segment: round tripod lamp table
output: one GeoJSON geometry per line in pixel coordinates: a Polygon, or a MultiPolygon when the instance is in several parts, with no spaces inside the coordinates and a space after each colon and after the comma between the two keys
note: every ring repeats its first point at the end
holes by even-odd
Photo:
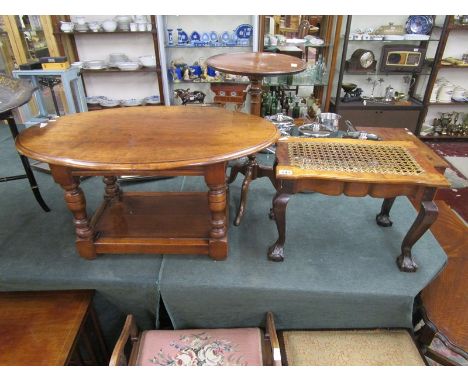
{"type": "Polygon", "coordinates": [[[207,59],[206,64],[218,71],[231,74],[242,75],[249,77],[251,84],[249,92],[251,96],[251,114],[260,116],[261,102],[261,83],[264,77],[292,74],[300,73],[306,69],[306,63],[301,59],[287,55],[282,54],[259,52],[248,52],[246,53],[231,53],[216,55],[207,59]]]}
{"type": "Polygon", "coordinates": [[[65,190],[65,201],[74,218],[77,250],[82,257],[93,260],[100,253],[203,254],[218,260],[226,259],[227,253],[227,225],[226,164],[230,160],[255,153],[276,142],[280,135],[271,123],[253,115],[220,109],[177,106],[140,107],[105,110],[67,115],[43,127],[32,127],[20,133],[16,141],[17,150],[26,156],[49,164],[53,178],[65,190]],[[204,176],[208,192],[121,192],[116,178],[123,175],[158,176],[204,176]],[[104,183],[104,202],[91,219],[87,217],[85,196],[79,185],[81,176],[102,176],[104,183]]]}

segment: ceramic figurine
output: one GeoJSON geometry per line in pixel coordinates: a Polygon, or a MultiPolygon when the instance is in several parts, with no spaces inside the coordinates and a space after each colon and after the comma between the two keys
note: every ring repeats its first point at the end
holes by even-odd
{"type": "Polygon", "coordinates": [[[200,91],[196,91],[190,92],[190,89],[175,89],[174,92],[176,96],[177,97],[181,100],[183,105],[185,105],[188,103],[199,103],[203,104],[204,103],[204,99],[206,95],[202,92],[200,91]]]}
{"type": "Polygon", "coordinates": [[[173,29],[167,29],[168,33],[168,44],[169,46],[173,46],[174,45],[173,34],[173,29]]]}
{"type": "Polygon", "coordinates": [[[189,68],[186,68],[184,71],[183,79],[186,81],[190,81],[190,73],[189,68]]]}

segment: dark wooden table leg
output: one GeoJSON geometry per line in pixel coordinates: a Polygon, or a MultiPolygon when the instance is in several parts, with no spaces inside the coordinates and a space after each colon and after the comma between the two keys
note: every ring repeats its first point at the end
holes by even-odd
{"type": "Polygon", "coordinates": [[[284,252],[283,250],[285,241],[286,221],[286,210],[287,204],[292,194],[279,190],[273,199],[273,214],[276,224],[278,232],[278,238],[276,242],[269,248],[268,253],[268,259],[272,261],[279,262],[284,260],[284,252]]]}
{"type": "Polygon", "coordinates": [[[205,181],[209,189],[208,194],[208,200],[211,217],[210,221],[211,225],[209,245],[209,255],[212,259],[219,260],[224,260],[227,256],[227,228],[226,205],[226,196],[227,192],[225,171],[226,173],[226,163],[218,163],[210,166],[206,166],[205,173],[205,181]]]}
{"type": "Polygon", "coordinates": [[[96,259],[96,253],[94,245],[94,231],[90,224],[86,210],[86,200],[83,192],[79,186],[80,182],[79,177],[72,176],[68,169],[60,166],[50,165],[52,175],[56,183],[58,183],[65,191],[65,199],[68,209],[72,212],[74,219],[73,219],[75,227],[77,249],[81,257],[88,259],[96,259]]]}
{"type": "Polygon", "coordinates": [[[251,86],[250,87],[249,93],[251,97],[251,114],[255,115],[260,116],[261,112],[261,100],[262,88],[261,86],[262,78],[256,77],[250,77],[251,86]]]}
{"type": "Polygon", "coordinates": [[[234,180],[238,172],[244,173],[245,177],[242,185],[240,201],[237,214],[234,223],[235,226],[239,226],[242,218],[245,213],[248,193],[250,183],[254,180],[258,178],[265,177],[269,178],[273,185],[275,184],[274,171],[273,167],[261,165],[257,162],[255,155],[249,155],[247,160],[240,168],[235,170],[237,172],[234,174],[232,173],[233,169],[230,176],[229,181],[234,180]]]}
{"type": "Polygon", "coordinates": [[[438,215],[438,209],[433,200],[435,195],[436,189],[432,188],[427,188],[424,192],[421,201],[421,206],[416,219],[412,226],[411,226],[402,243],[400,256],[397,259],[397,263],[400,271],[407,272],[415,272],[417,269],[417,264],[413,261],[411,250],[413,246],[430,227],[436,219],[438,215]]]}
{"type": "Polygon", "coordinates": [[[104,199],[108,200],[112,200],[115,199],[120,200],[121,195],[121,191],[119,186],[117,182],[117,177],[115,176],[104,176],[102,181],[106,184],[105,189],[104,199]]]}
{"type": "Polygon", "coordinates": [[[393,222],[390,219],[389,215],[392,207],[396,198],[397,197],[392,197],[394,198],[385,198],[382,204],[380,213],[376,216],[376,223],[380,226],[384,227],[388,227],[392,226],[393,222]]]}

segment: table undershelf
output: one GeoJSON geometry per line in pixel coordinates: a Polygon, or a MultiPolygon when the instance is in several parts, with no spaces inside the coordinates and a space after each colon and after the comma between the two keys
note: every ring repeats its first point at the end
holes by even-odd
{"type": "Polygon", "coordinates": [[[93,218],[96,235],[94,243],[97,253],[130,253],[163,254],[173,253],[208,254],[210,225],[210,214],[206,192],[171,193],[167,192],[128,192],[122,194],[121,200],[105,201],[93,218]]]}

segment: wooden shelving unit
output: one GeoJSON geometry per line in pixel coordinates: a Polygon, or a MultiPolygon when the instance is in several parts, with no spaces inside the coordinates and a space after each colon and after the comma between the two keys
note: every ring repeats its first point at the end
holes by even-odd
{"type": "Polygon", "coordinates": [[[428,140],[453,140],[464,141],[468,140],[468,136],[431,136],[425,135],[423,136],[419,135],[422,125],[428,113],[429,106],[444,106],[463,107],[468,105],[468,102],[430,102],[430,98],[435,82],[437,79],[440,70],[459,70],[468,69],[468,66],[450,65],[442,64],[444,53],[451,31],[468,31],[468,25],[464,25],[454,24],[453,16],[447,16],[445,24],[446,27],[443,29],[439,46],[440,53],[436,57],[436,64],[428,84],[424,104],[425,107],[421,115],[419,127],[417,134],[421,139],[428,140]]]}
{"type": "MultiPolygon", "coordinates": [[[[336,57],[339,38],[339,31],[341,27],[343,16],[317,16],[321,18],[320,28],[317,36],[324,40],[324,44],[321,45],[305,44],[305,55],[304,60],[308,62],[309,54],[309,49],[317,49],[322,55],[328,72],[327,79],[321,83],[307,84],[295,84],[289,85],[293,87],[306,86],[314,86],[314,98],[322,100],[321,109],[325,112],[329,111],[331,100],[331,86],[333,82],[334,74],[334,67],[336,63],[336,57]]],[[[265,16],[260,16],[259,41],[259,51],[270,52],[276,52],[278,47],[264,45],[264,36],[266,32],[264,29],[265,20],[265,16]]],[[[280,32],[286,32],[293,33],[298,32],[298,28],[293,29],[281,28],[280,32]]]]}
{"type": "MultiPolygon", "coordinates": [[[[82,69],[81,74],[88,75],[114,74],[119,73],[125,75],[129,73],[154,73],[157,77],[159,95],[162,105],[164,102],[163,81],[161,75],[161,67],[159,59],[159,48],[157,26],[155,16],[150,16],[152,27],[152,31],[123,31],[107,32],[103,31],[95,32],[90,31],[84,32],[78,32],[76,31],[67,33],[59,30],[60,20],[71,21],[70,15],[62,16],[52,16],[53,23],[55,29],[53,33],[56,37],[61,55],[69,56],[70,61],[80,61],[80,57],[77,48],[75,37],[84,35],[89,36],[93,35],[100,36],[127,35],[148,35],[152,36],[154,51],[152,52],[156,58],[156,67],[152,68],[148,67],[143,67],[136,70],[128,71],[121,70],[117,68],[110,68],[98,70],[86,69],[82,69]]],[[[94,109],[92,106],[90,110],[94,109]]]]}
{"type": "MultiPolygon", "coordinates": [[[[342,51],[339,75],[336,91],[336,95],[332,103],[332,110],[341,115],[344,119],[348,119],[357,126],[392,127],[406,127],[418,135],[424,119],[424,111],[428,105],[432,88],[431,84],[435,81],[437,65],[440,61],[443,51],[443,41],[438,36],[440,32],[443,37],[448,24],[448,18],[443,19],[443,26],[435,26],[431,32],[430,38],[425,40],[350,40],[349,37],[354,27],[352,25],[354,16],[347,16],[346,26],[341,34],[342,42],[342,51]],[[428,50],[429,43],[435,52],[434,60],[426,60],[421,72],[382,72],[378,69],[370,72],[347,72],[346,67],[346,61],[352,51],[358,47],[373,50],[378,68],[380,67],[380,47],[389,44],[406,44],[428,50]],[[393,103],[389,104],[368,102],[364,106],[363,102],[341,102],[342,82],[354,82],[360,87],[363,81],[357,82],[357,78],[364,78],[369,77],[396,78],[400,76],[410,76],[410,82],[415,85],[408,85],[408,97],[409,103],[393,103]],[[419,83],[426,84],[427,80],[427,85],[418,91],[414,91],[419,83]],[[349,76],[359,76],[350,81],[349,76]]],[[[389,23],[395,21],[388,18],[389,23]]],[[[363,96],[370,96],[364,92],[363,96]]]]}

